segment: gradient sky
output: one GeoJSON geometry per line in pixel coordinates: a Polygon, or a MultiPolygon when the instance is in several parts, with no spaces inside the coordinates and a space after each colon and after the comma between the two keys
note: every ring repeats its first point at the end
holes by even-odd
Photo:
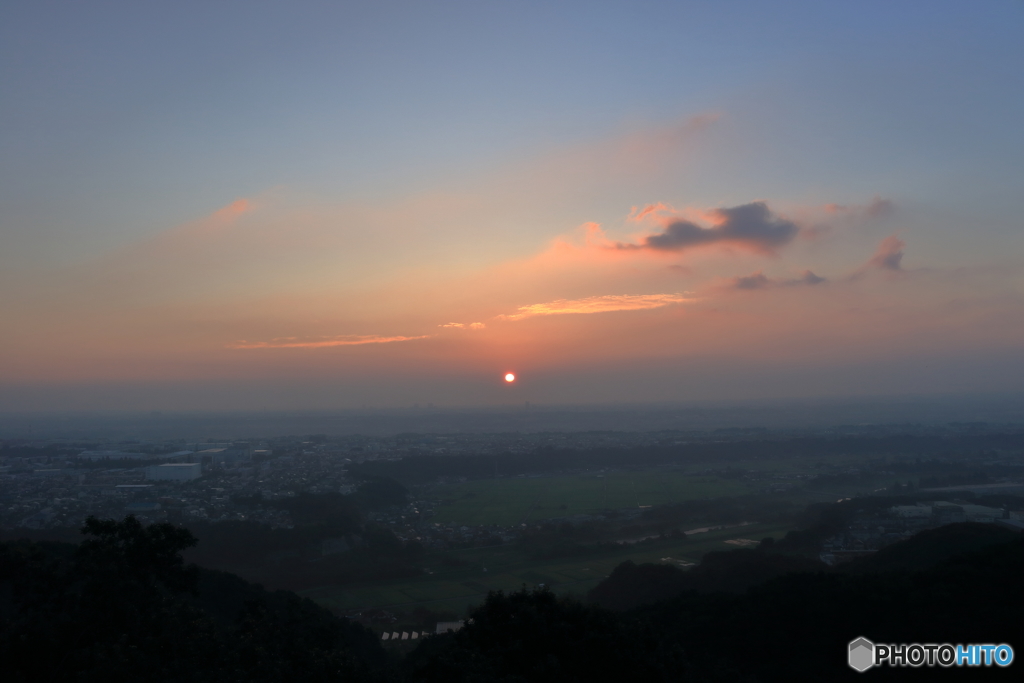
{"type": "Polygon", "coordinates": [[[0,9],[0,410],[324,408],[632,402],[1019,391],[1024,380],[1024,2],[1007,0],[976,2],[246,2],[7,2],[0,9]],[[500,380],[507,370],[520,377],[511,387],[500,380]]]}

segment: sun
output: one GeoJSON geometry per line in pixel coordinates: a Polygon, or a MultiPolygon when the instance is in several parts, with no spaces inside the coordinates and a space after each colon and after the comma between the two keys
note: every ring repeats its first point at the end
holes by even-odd
{"type": "Polygon", "coordinates": [[[504,379],[507,383],[511,383],[515,381],[516,377],[513,373],[509,373],[505,374],[504,379]]]}

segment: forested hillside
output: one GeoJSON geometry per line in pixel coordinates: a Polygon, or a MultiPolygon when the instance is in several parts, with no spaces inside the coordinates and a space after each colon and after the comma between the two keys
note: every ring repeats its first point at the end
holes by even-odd
{"type": "MultiPolygon", "coordinates": [[[[229,574],[186,565],[180,554],[196,542],[189,530],[164,524],[145,527],[130,517],[121,522],[89,520],[81,545],[13,541],[0,544],[0,649],[6,680],[147,681],[508,681],[731,681],[858,680],[846,663],[846,644],[860,635],[881,642],[1024,643],[1024,626],[1019,618],[1024,602],[1024,537],[982,525],[954,525],[923,533],[861,562],[832,570],[774,546],[717,553],[691,573],[663,566],[621,565],[586,601],[558,596],[543,588],[491,594],[459,632],[427,638],[401,660],[397,650],[385,651],[373,633],[286,591],[270,592],[229,574]]],[[[923,669],[880,669],[870,674],[885,681],[897,677],[974,679],[998,672],[987,669],[923,669]]]]}

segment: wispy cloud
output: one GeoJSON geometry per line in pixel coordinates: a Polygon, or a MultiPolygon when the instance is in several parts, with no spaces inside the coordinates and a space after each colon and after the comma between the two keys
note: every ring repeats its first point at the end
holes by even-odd
{"type": "Polygon", "coordinates": [[[884,270],[897,271],[903,269],[901,264],[904,253],[903,249],[907,243],[894,236],[889,236],[881,242],[875,253],[867,265],[884,270]]]}
{"type": "Polygon", "coordinates": [[[674,213],[677,211],[672,207],[659,201],[658,203],[645,205],[642,209],[634,205],[627,219],[629,222],[641,222],[648,218],[655,217],[663,213],[674,213]]]}
{"type": "Polygon", "coordinates": [[[852,280],[858,280],[873,272],[886,272],[892,274],[901,274],[905,272],[902,265],[906,243],[894,235],[892,235],[883,239],[870,259],[847,277],[852,280]]]}
{"type": "Polygon", "coordinates": [[[240,349],[320,348],[376,344],[382,344],[415,340],[427,338],[431,335],[411,336],[394,336],[388,337],[369,335],[346,335],[327,339],[304,341],[293,338],[281,338],[265,342],[254,342],[240,341],[232,344],[227,348],[240,349]]]}
{"type": "Polygon", "coordinates": [[[514,314],[498,316],[499,319],[518,320],[530,317],[548,315],[581,314],[589,314],[622,311],[654,309],[669,305],[691,301],[686,294],[675,294],[627,295],[605,295],[573,300],[562,299],[519,307],[518,312],[514,314]]]}
{"type": "Polygon", "coordinates": [[[894,214],[897,209],[897,205],[892,200],[877,196],[867,205],[857,205],[851,206],[832,203],[825,205],[825,209],[827,213],[835,215],[847,215],[857,217],[861,217],[872,220],[888,217],[894,214]]]}

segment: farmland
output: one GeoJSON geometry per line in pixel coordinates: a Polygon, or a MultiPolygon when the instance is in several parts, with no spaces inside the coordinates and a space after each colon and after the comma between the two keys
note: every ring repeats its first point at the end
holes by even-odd
{"type": "MultiPolygon", "coordinates": [[[[600,469],[570,473],[547,473],[426,483],[417,487],[417,498],[433,501],[431,523],[453,527],[490,525],[533,528],[548,520],[579,519],[585,514],[606,517],[614,510],[633,520],[639,511],[664,505],[752,496],[761,500],[790,501],[797,506],[868,492],[893,482],[890,474],[862,477],[853,482],[808,485],[804,478],[821,470],[805,458],[783,458],[737,460],[723,467],[720,463],[692,462],[686,466],[650,467],[643,469],[600,469]]],[[[585,594],[623,561],[669,563],[684,567],[699,562],[706,552],[732,549],[767,537],[780,538],[794,528],[792,521],[763,519],[755,513],[748,524],[692,533],[695,527],[714,527],[725,520],[707,516],[679,528],[689,532],[686,538],[651,538],[641,543],[629,543],[583,556],[538,559],[519,543],[430,551],[423,559],[424,573],[418,577],[313,588],[303,594],[326,606],[345,613],[366,609],[384,609],[400,615],[418,608],[464,615],[469,607],[479,603],[489,590],[514,590],[522,586],[547,585],[559,593],[585,594]]],[[[865,466],[865,457],[834,456],[828,460],[831,471],[865,466]]],[[[620,531],[637,522],[621,522],[610,527],[608,541],[629,538],[620,531]]]]}
{"type": "Polygon", "coordinates": [[[751,487],[744,482],[713,476],[694,475],[676,471],[647,471],[643,472],[613,472],[597,475],[538,476],[480,480],[434,487],[425,491],[426,495],[437,496],[440,501],[433,522],[475,525],[510,525],[534,522],[544,519],[596,513],[604,510],[638,508],[689,500],[738,495],[751,492],[751,487]]]}
{"type": "MultiPolygon", "coordinates": [[[[431,521],[448,524],[509,526],[577,515],[637,508],[786,489],[787,495],[804,501],[831,500],[840,495],[867,493],[892,483],[893,475],[869,476],[850,483],[804,485],[803,477],[823,473],[814,461],[799,457],[778,457],[731,461],[729,465],[713,462],[690,463],[688,467],[652,467],[641,470],[608,469],[569,474],[534,474],[509,477],[472,479],[463,482],[424,485],[420,490],[421,497],[434,499],[437,504],[431,521]]],[[[862,456],[833,456],[827,459],[830,471],[864,467],[868,460],[862,456]]]]}
{"type": "Polygon", "coordinates": [[[715,550],[734,549],[740,545],[726,542],[743,539],[756,541],[766,537],[780,538],[789,530],[788,526],[754,524],[694,534],[685,539],[653,539],[648,542],[622,547],[618,552],[597,557],[534,561],[528,559],[513,545],[452,551],[432,557],[436,564],[429,569],[434,573],[417,578],[338,587],[330,586],[304,591],[304,595],[324,605],[343,612],[371,607],[401,612],[420,607],[463,614],[468,607],[480,603],[489,590],[514,590],[524,586],[546,585],[561,593],[584,594],[610,573],[613,568],[624,561],[686,564],[699,562],[703,554],[715,550]],[[446,568],[439,563],[443,560],[458,566],[446,568]]]}
{"type": "Polygon", "coordinates": [[[735,444],[727,448],[698,450],[692,457],[660,461],[644,451],[594,452],[591,462],[570,452],[528,456],[521,463],[514,457],[408,459],[373,464],[364,470],[365,476],[394,476],[408,485],[416,504],[401,512],[384,512],[374,519],[390,525],[407,539],[422,536],[427,552],[415,562],[421,573],[395,578],[308,587],[303,594],[342,613],[385,609],[401,621],[418,609],[461,616],[489,592],[545,584],[559,593],[585,594],[623,561],[675,564],[684,567],[701,561],[705,553],[750,545],[768,537],[780,539],[796,527],[807,504],[902,490],[897,483],[934,471],[948,477],[958,466],[942,461],[922,461],[891,446],[874,451],[857,440],[841,450],[825,441],[811,444],[796,442],[791,456],[774,446],[735,444]],[[687,532],[686,539],[672,536],[674,529],[687,532]]]}

